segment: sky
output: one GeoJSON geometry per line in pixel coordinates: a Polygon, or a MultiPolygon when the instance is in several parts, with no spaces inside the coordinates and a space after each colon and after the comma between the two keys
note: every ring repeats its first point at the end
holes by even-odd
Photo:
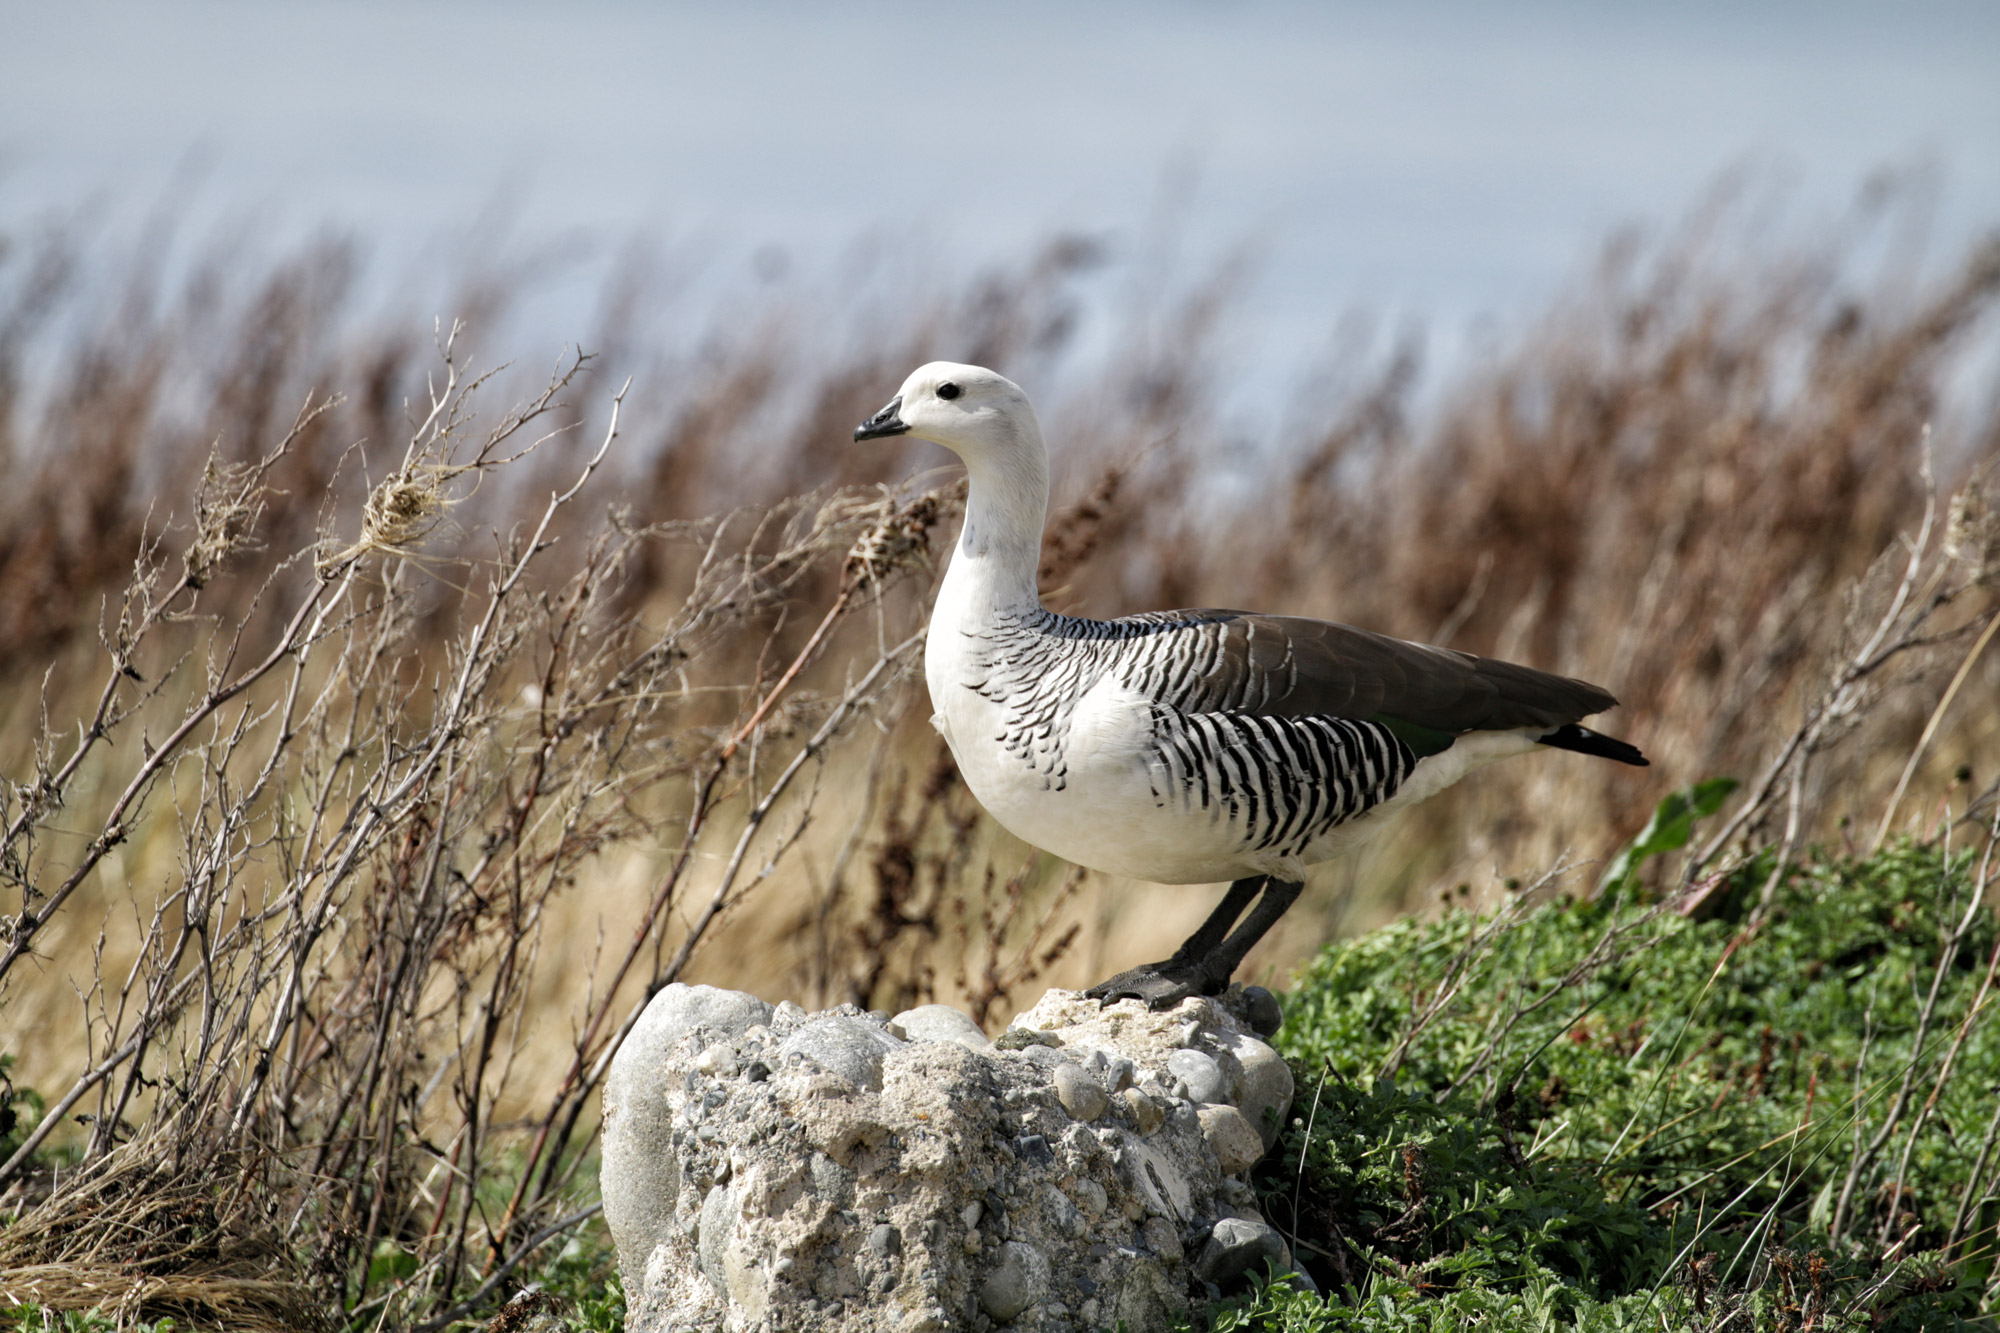
{"type": "Polygon", "coordinates": [[[617,0],[291,0],[0,0],[0,228],[30,225],[89,201],[114,222],[191,193],[199,216],[250,218],[273,237],[340,227],[364,239],[389,274],[498,209],[517,238],[561,237],[606,251],[631,236],[665,236],[700,257],[717,291],[776,254],[809,271],[871,234],[919,245],[949,269],[1020,257],[1053,230],[1105,235],[1128,257],[1168,235],[1192,263],[1248,244],[1262,260],[1239,305],[1244,337],[1268,359],[1325,338],[1340,312],[1361,308],[1450,328],[1532,315],[1618,224],[1674,220],[1732,167],[1783,180],[1799,216],[1834,215],[1882,168],[1922,172],[1934,185],[1938,252],[2000,224],[2000,11],[1990,0],[1632,3],[1282,3],[1278,0],[814,5],[767,0],[708,6],[617,0]]]}

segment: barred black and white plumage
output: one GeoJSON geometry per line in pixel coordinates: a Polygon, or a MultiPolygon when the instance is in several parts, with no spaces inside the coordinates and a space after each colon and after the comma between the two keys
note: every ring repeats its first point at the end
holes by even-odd
{"type": "Polygon", "coordinates": [[[1026,840],[1089,867],[1166,883],[1233,881],[1221,906],[1172,959],[1124,973],[1090,992],[1107,1000],[1132,995],[1156,1006],[1221,989],[1245,953],[1296,897],[1305,867],[1349,847],[1379,826],[1381,812],[1425,797],[1487,762],[1543,746],[1644,764],[1637,749],[1579,725],[1616,701],[1587,682],[1322,621],[1213,609],[1147,613],[1102,621],[1058,615],[1042,608],[1034,582],[1048,493],[1047,456],[1032,408],[1016,385],[981,367],[935,363],[915,371],[891,404],[856,430],[856,439],[911,433],[956,451],[970,472],[966,522],[935,604],[925,662],[937,724],[973,793],[1002,824],[1026,840]]]}
{"type": "Polygon", "coordinates": [[[1155,806],[1223,818],[1247,847],[1299,859],[1334,828],[1391,798],[1416,765],[1418,756],[1383,723],[1325,715],[1272,713],[1300,690],[1299,662],[1289,651],[1270,670],[1235,647],[1234,636],[1254,637],[1260,620],[1229,611],[1148,613],[1105,622],[1069,617],[1037,608],[1030,613],[1001,615],[988,630],[964,631],[975,643],[965,686],[993,703],[1003,724],[994,741],[1035,773],[1048,791],[1068,790],[1067,743],[1072,709],[1107,675],[1149,702],[1150,735],[1144,758],[1155,806]]]}

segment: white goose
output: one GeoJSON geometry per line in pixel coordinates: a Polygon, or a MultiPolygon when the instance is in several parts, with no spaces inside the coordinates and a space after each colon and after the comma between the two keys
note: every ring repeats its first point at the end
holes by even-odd
{"type": "Polygon", "coordinates": [[[1353,846],[1382,827],[1387,812],[1426,798],[1488,762],[1547,746],[1644,766],[1637,748],[1577,725],[1617,702],[1603,689],[1577,680],[1327,622],[1214,609],[1153,612],[1103,622],[1057,615],[1041,606],[1036,580],[1049,488],[1046,446],[1032,405],[1017,385],[983,367],[934,361],[911,373],[894,399],[854,430],[856,441],[907,434],[951,449],[970,473],[966,519],[931,615],[925,663],[934,719],[972,793],[1001,824],[1024,840],[1091,869],[1164,883],[1233,882],[1218,908],[1171,958],[1123,972],[1087,992],[1103,1001],[1135,996],[1157,1009],[1223,990],[1247,953],[1300,894],[1305,868],[1353,846]]]}

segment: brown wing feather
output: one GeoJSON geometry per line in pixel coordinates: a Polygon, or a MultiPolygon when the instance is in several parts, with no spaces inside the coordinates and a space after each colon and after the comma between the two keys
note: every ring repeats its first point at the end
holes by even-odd
{"type": "Polygon", "coordinates": [[[1169,613],[1184,624],[1213,624],[1222,631],[1219,658],[1192,693],[1201,696],[1176,702],[1193,712],[1205,705],[1272,716],[1331,716],[1358,720],[1393,719],[1448,733],[1533,727],[1558,728],[1614,706],[1617,700],[1602,688],[1582,681],[1453,650],[1409,642],[1338,623],[1217,609],[1169,613]]]}

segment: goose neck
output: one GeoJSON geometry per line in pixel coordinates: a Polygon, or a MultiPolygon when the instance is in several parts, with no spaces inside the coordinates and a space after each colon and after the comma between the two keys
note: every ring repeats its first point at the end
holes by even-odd
{"type": "Polygon", "coordinates": [[[968,459],[969,486],[965,521],[955,549],[948,577],[962,597],[983,612],[1001,612],[1040,608],[1036,579],[1048,500],[1047,464],[1017,455],[1006,459],[968,459]]]}

